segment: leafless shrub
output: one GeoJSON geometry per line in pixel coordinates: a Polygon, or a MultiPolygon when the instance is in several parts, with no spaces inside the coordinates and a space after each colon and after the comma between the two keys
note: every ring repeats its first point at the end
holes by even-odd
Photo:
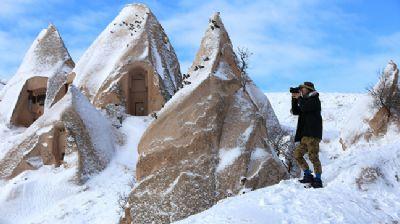
{"type": "Polygon", "coordinates": [[[118,212],[123,212],[125,209],[128,202],[129,197],[130,196],[125,193],[118,193],[118,212]]]}
{"type": "Polygon", "coordinates": [[[376,167],[366,167],[368,168],[363,168],[358,178],[356,178],[356,183],[359,189],[364,191],[368,190],[366,186],[367,185],[374,183],[378,180],[379,177],[383,177],[383,173],[381,172],[380,168],[376,167]]]}
{"type": "Polygon", "coordinates": [[[238,57],[238,63],[241,73],[240,80],[243,91],[245,91],[246,85],[249,81],[250,83],[250,79],[248,75],[249,59],[252,54],[247,48],[239,47],[238,46],[236,53],[238,57]]]}
{"type": "Polygon", "coordinates": [[[269,133],[270,137],[268,141],[269,144],[274,148],[276,152],[278,157],[283,158],[283,163],[285,166],[288,172],[291,176],[298,176],[300,170],[296,162],[293,154],[295,146],[294,143],[294,138],[292,134],[287,130],[285,130],[281,128],[272,128],[269,133]]]}
{"type": "MultiPolygon", "coordinates": [[[[127,194],[123,192],[119,192],[118,194],[118,198],[117,202],[118,204],[118,208],[117,210],[119,214],[122,214],[124,212],[128,205],[129,198],[129,194],[127,194]]],[[[131,189],[133,188],[136,183],[135,178],[131,178],[127,184],[130,188],[131,189]]]]}
{"type": "Polygon", "coordinates": [[[133,189],[136,183],[136,182],[135,178],[131,178],[128,183],[128,186],[132,189],[133,189]]]}
{"type": "Polygon", "coordinates": [[[371,86],[367,88],[367,90],[374,100],[374,106],[379,109],[385,108],[388,112],[389,113],[389,117],[394,113],[398,114],[399,112],[400,114],[400,91],[397,86],[392,83],[392,80],[390,80],[390,75],[382,71],[383,72],[378,72],[380,82],[379,82],[378,86],[375,87],[371,86]]]}

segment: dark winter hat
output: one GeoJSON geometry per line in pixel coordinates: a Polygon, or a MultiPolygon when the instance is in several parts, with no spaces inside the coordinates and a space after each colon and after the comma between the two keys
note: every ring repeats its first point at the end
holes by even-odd
{"type": "Polygon", "coordinates": [[[306,88],[312,91],[315,91],[315,88],[313,83],[311,82],[303,82],[305,83],[299,86],[301,88],[306,88]]]}

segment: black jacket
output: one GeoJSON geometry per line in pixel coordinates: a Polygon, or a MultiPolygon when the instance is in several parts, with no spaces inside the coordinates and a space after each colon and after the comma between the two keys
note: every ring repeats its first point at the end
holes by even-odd
{"type": "Polygon", "coordinates": [[[315,137],[322,140],[322,128],[321,103],[319,99],[319,95],[318,92],[312,92],[307,96],[296,99],[292,98],[292,108],[291,110],[294,115],[299,115],[298,120],[297,128],[295,138],[295,142],[301,141],[301,137],[315,137]]]}

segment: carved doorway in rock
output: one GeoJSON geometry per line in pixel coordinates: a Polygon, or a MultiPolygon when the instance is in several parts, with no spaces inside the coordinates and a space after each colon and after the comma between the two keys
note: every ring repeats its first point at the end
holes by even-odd
{"type": "Polygon", "coordinates": [[[137,68],[130,71],[127,81],[128,81],[127,102],[127,113],[136,116],[148,116],[148,94],[147,77],[147,73],[144,69],[137,68]]]}
{"type": "Polygon", "coordinates": [[[11,123],[18,126],[23,126],[28,127],[42,115],[44,111],[44,105],[46,97],[47,84],[48,78],[46,77],[33,77],[26,81],[20,93],[11,118],[11,123]]]}
{"type": "Polygon", "coordinates": [[[55,160],[55,164],[56,166],[60,166],[63,163],[64,159],[67,141],[67,136],[66,131],[64,127],[55,127],[54,132],[53,138],[53,142],[52,146],[53,146],[52,152],[55,160]]]}

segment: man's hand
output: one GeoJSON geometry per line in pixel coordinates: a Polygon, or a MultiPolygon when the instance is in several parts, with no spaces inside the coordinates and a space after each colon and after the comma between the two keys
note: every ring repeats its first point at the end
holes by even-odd
{"type": "Polygon", "coordinates": [[[299,93],[292,93],[292,98],[298,99],[299,98],[301,94],[299,93]]]}

